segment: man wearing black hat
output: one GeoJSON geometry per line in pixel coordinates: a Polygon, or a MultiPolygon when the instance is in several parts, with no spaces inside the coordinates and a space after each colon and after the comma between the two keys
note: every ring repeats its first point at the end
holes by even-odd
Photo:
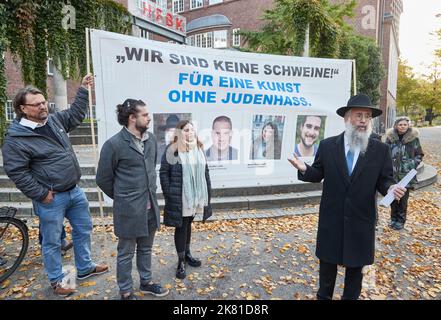
{"type": "Polygon", "coordinates": [[[359,298],[362,286],[362,266],[374,264],[375,226],[376,215],[375,206],[376,190],[385,196],[389,190],[394,190],[394,195],[397,200],[403,196],[407,189],[394,185],[391,158],[387,146],[380,141],[370,137],[372,130],[371,118],[381,115],[382,111],[373,106],[368,96],[361,94],[350,98],[346,106],[338,109],[336,113],[345,119],[346,131],[337,136],[327,138],[320,143],[314,162],[311,166],[307,165],[296,156],[288,161],[298,169],[298,180],[310,182],[319,182],[323,180],[323,191],[320,205],[316,252],[320,262],[318,299],[332,299],[337,272],[337,265],[343,265],[346,269],[344,290],[342,299],[355,300],[359,298]]]}
{"type": "Polygon", "coordinates": [[[160,130],[164,131],[164,143],[160,144],[158,147],[158,154],[157,163],[160,163],[163,154],[168,144],[169,144],[174,141],[173,140],[176,127],[177,124],[180,120],[178,116],[174,114],[171,114],[167,117],[165,125],[159,127],[160,130]]]}

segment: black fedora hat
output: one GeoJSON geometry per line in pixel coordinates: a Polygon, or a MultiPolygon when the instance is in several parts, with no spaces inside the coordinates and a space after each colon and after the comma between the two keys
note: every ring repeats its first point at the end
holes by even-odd
{"type": "Polygon", "coordinates": [[[172,128],[176,128],[176,126],[180,120],[178,116],[174,114],[172,114],[168,116],[166,120],[166,124],[160,127],[160,130],[166,130],[172,128]]]}
{"type": "Polygon", "coordinates": [[[348,100],[347,106],[341,107],[340,108],[336,110],[336,112],[339,116],[344,117],[345,114],[349,109],[354,108],[367,108],[372,110],[372,117],[374,118],[381,115],[382,114],[382,110],[381,110],[375,106],[373,106],[370,99],[367,95],[363,94],[359,94],[352,97],[348,100]]]}

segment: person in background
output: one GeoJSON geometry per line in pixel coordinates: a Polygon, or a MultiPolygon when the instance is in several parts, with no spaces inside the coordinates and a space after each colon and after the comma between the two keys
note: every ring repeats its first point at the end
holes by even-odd
{"type": "Polygon", "coordinates": [[[158,154],[157,163],[160,163],[162,156],[164,153],[166,148],[173,140],[175,133],[176,126],[177,124],[180,120],[178,116],[174,114],[171,114],[167,117],[165,125],[161,126],[162,127],[158,128],[164,132],[164,143],[160,143],[158,146],[158,154]]]}
{"type": "MultiPolygon", "coordinates": [[[[384,139],[386,144],[389,146],[393,165],[393,174],[394,178],[397,183],[413,169],[416,169],[421,162],[424,155],[419,139],[419,133],[417,129],[410,126],[410,120],[407,116],[396,117],[393,128],[389,129],[386,133],[384,139]]],[[[399,200],[395,200],[391,205],[391,220],[390,227],[395,230],[399,230],[403,229],[406,221],[409,192],[414,186],[417,181],[415,176],[410,183],[404,196],[399,200]]]]}

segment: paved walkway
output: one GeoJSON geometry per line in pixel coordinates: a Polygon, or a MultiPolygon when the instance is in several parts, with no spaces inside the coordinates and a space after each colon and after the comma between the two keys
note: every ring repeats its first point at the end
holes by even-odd
{"type": "MultiPolygon", "coordinates": [[[[204,224],[196,222],[193,229],[192,248],[193,254],[203,260],[202,268],[189,268],[187,278],[182,281],[174,277],[177,260],[173,240],[173,228],[164,227],[156,234],[153,259],[153,271],[154,279],[170,289],[170,294],[162,299],[188,299],[192,300],[221,299],[314,299],[318,280],[318,261],[314,255],[317,223],[317,214],[297,215],[297,208],[246,211],[253,219],[228,220],[216,220],[204,224]],[[286,216],[274,217],[283,212],[286,216]]],[[[367,272],[361,299],[441,299],[441,215],[440,211],[441,195],[441,184],[437,184],[411,193],[408,222],[404,230],[398,232],[388,229],[389,211],[380,207],[377,237],[376,263],[367,272]]],[[[113,235],[113,230],[108,219],[95,218],[92,248],[94,261],[110,264],[110,272],[78,283],[78,292],[68,299],[87,299],[111,300],[119,298],[115,270],[117,238],[113,235]]],[[[27,256],[21,267],[7,282],[0,285],[0,299],[64,299],[53,295],[49,287],[43,268],[37,237],[36,220],[30,220],[31,243],[27,256]]],[[[422,129],[422,139],[427,161],[441,170],[441,128],[422,129]]],[[[342,294],[343,269],[339,269],[336,291],[336,299],[342,294]]],[[[72,251],[62,259],[64,265],[74,265],[73,255],[72,251]]],[[[215,217],[231,218],[231,211],[215,212],[215,217]]],[[[133,271],[135,290],[140,285],[135,267],[133,271]]],[[[157,299],[136,292],[140,300],[157,299]]],[[[316,213],[318,208],[310,207],[303,213],[316,213]]]]}

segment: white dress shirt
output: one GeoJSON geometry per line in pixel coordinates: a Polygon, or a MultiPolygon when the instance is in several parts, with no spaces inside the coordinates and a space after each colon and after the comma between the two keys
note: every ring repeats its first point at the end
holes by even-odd
{"type": "Polygon", "coordinates": [[[44,126],[47,122],[47,119],[43,124],[32,121],[27,119],[23,117],[22,117],[20,121],[20,124],[24,126],[32,129],[33,130],[38,127],[40,127],[44,126]]]}
{"type": "MultiPolygon", "coordinates": [[[[357,161],[360,154],[360,149],[358,146],[354,151],[354,157],[352,167],[351,173],[354,169],[357,161]]],[[[345,153],[345,158],[346,160],[346,156],[349,150],[349,142],[347,137],[345,133],[344,135],[345,153]]]]}

